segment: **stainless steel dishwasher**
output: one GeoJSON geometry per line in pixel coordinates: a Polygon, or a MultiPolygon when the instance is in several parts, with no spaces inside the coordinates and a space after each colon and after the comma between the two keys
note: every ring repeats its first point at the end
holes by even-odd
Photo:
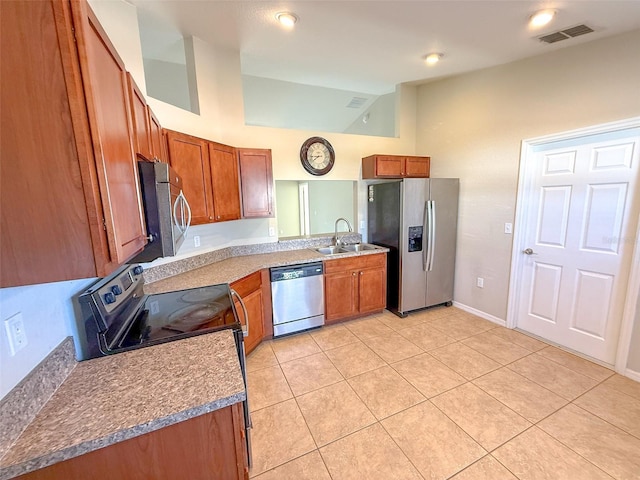
{"type": "Polygon", "coordinates": [[[288,334],[324,325],[325,316],[324,307],[324,295],[323,266],[322,262],[313,263],[274,268],[270,268],[274,333],[274,337],[288,334]]]}

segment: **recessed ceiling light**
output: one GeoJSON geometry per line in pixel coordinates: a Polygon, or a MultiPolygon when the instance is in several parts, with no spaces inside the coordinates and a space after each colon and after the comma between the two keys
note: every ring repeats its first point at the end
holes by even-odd
{"type": "Polygon", "coordinates": [[[440,60],[444,55],[445,54],[439,53],[430,53],[432,54],[428,54],[425,58],[425,62],[429,65],[433,65],[439,62],[440,60]]]}
{"type": "Polygon", "coordinates": [[[292,28],[299,18],[295,14],[288,12],[280,12],[275,15],[275,17],[280,23],[282,25],[287,28],[292,28]]]}
{"type": "Polygon", "coordinates": [[[547,25],[553,19],[556,14],[556,10],[548,9],[539,11],[532,15],[530,19],[529,24],[532,28],[538,28],[547,25]]]}

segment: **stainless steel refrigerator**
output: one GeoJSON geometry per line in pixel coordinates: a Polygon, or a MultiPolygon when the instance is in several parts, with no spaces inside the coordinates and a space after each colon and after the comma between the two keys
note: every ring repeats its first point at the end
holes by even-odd
{"type": "Polygon", "coordinates": [[[387,309],[401,316],[418,309],[443,304],[451,305],[453,294],[458,209],[459,179],[406,179],[368,185],[368,242],[389,248],[387,271],[387,309]]]}

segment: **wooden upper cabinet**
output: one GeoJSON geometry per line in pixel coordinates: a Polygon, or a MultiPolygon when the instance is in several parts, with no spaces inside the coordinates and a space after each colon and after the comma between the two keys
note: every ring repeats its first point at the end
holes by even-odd
{"type": "Polygon", "coordinates": [[[158,120],[149,106],[147,104],[147,113],[149,121],[150,132],[151,152],[152,158],[164,162],[168,162],[168,159],[166,151],[166,142],[163,136],[162,128],[158,120]]]}
{"type": "Polygon", "coordinates": [[[405,178],[409,177],[420,178],[428,178],[430,173],[430,157],[416,156],[377,155],[373,155],[362,159],[362,173],[363,179],[388,178],[405,178]]]}
{"type": "Polygon", "coordinates": [[[173,131],[165,130],[166,133],[170,164],[183,180],[183,192],[191,208],[192,214],[192,225],[210,223],[214,221],[214,210],[208,142],[202,139],[173,131]]]}
{"type": "Polygon", "coordinates": [[[240,170],[242,197],[242,217],[247,218],[274,217],[273,198],[273,180],[271,150],[267,149],[238,149],[238,155],[240,170]]]}
{"type": "Polygon", "coordinates": [[[0,283],[2,287],[51,282],[108,275],[120,264],[142,249],[146,240],[133,147],[127,80],[123,65],[86,2],[36,1],[34,2],[0,2],[2,60],[0,174],[1,223],[0,228],[0,283]]]}
{"type": "MultiPolygon", "coordinates": [[[[61,14],[61,5],[41,2],[0,2],[0,42],[2,49],[0,128],[0,197],[1,201],[0,230],[0,286],[5,287],[96,276],[91,232],[98,232],[98,203],[93,211],[94,226],[89,225],[81,175],[81,162],[87,171],[92,160],[85,116],[79,119],[84,107],[81,86],[78,90],[71,61],[76,48],[66,38],[70,33],[70,21],[61,14]],[[66,21],[56,24],[54,10],[66,21]],[[80,129],[73,130],[76,120],[80,129]]],[[[108,248],[101,252],[108,257],[108,248]]],[[[106,235],[102,239],[106,248],[106,235]]]]}
{"type": "Polygon", "coordinates": [[[211,179],[213,193],[214,215],[214,221],[227,221],[241,218],[240,191],[238,172],[238,162],[235,148],[216,143],[209,142],[209,151],[211,179]]]}
{"type": "Polygon", "coordinates": [[[127,76],[124,65],[93,13],[85,2],[72,2],[75,30],[90,127],[110,248],[117,263],[122,263],[141,250],[147,242],[141,201],[136,158],[134,153],[127,76]]]}
{"type": "Polygon", "coordinates": [[[126,73],[129,87],[129,92],[131,119],[133,130],[134,149],[135,153],[141,155],[149,161],[153,158],[151,143],[151,129],[149,117],[147,112],[148,108],[144,97],[130,73],[126,73]]]}

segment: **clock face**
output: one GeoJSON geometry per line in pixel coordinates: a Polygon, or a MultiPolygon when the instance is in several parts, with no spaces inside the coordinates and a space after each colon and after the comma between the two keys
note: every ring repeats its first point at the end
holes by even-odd
{"type": "Polygon", "coordinates": [[[327,167],[330,161],[330,152],[328,148],[322,143],[313,143],[309,148],[307,152],[307,159],[310,165],[319,170],[321,170],[327,167]]]}
{"type": "Polygon", "coordinates": [[[303,143],[300,153],[301,162],[304,168],[310,173],[317,176],[327,174],[333,166],[335,159],[335,154],[332,146],[327,140],[321,137],[311,137],[303,143]]]}

